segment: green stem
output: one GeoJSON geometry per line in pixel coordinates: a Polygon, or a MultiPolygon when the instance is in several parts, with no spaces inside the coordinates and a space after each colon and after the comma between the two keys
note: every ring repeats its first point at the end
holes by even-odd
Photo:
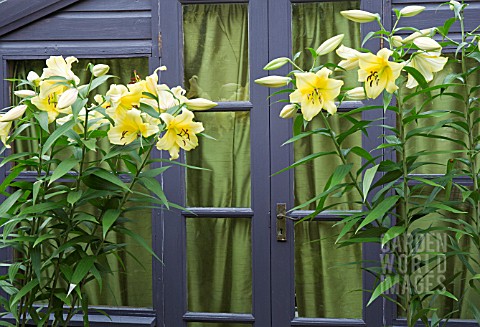
{"type": "MultiPolygon", "coordinates": [[[[337,153],[337,154],[340,158],[343,164],[344,165],[348,164],[347,160],[345,156],[342,151],[340,144],[339,144],[333,131],[331,126],[328,121],[323,112],[321,112],[320,115],[325,125],[326,129],[327,129],[336,149],[337,153]]],[[[355,188],[361,197],[362,200],[364,205],[370,210],[372,209],[370,204],[367,200],[363,200],[365,197],[363,191],[358,184],[357,180],[356,179],[350,171],[349,171],[348,175],[354,185],[355,188]]]]}
{"type": "MultiPolygon", "coordinates": [[[[407,245],[408,239],[408,232],[410,224],[409,209],[409,200],[410,192],[408,184],[409,177],[408,172],[406,146],[407,141],[406,138],[406,130],[403,122],[404,118],[403,103],[400,91],[397,91],[396,95],[398,112],[397,115],[397,123],[399,131],[399,137],[401,145],[400,158],[402,165],[402,174],[403,182],[402,180],[403,198],[403,209],[401,215],[401,223],[404,223],[406,233],[404,236],[406,241],[402,243],[407,245]]],[[[407,294],[406,295],[406,301],[405,306],[408,326],[414,326],[416,322],[412,322],[412,314],[410,285],[410,277],[407,272],[402,278],[407,280],[406,287],[407,294]]],[[[408,271],[406,268],[410,266],[410,255],[408,245],[404,253],[407,259],[405,264],[408,265],[402,269],[408,271]]]]}
{"type": "MultiPolygon", "coordinates": [[[[468,128],[468,153],[470,164],[470,173],[472,176],[473,186],[473,193],[476,198],[479,192],[478,169],[476,161],[476,154],[477,154],[474,129],[474,122],[475,118],[469,113],[471,104],[469,100],[470,96],[468,78],[467,74],[468,70],[466,59],[466,52],[465,47],[462,47],[461,54],[462,55],[461,59],[462,71],[464,78],[464,92],[465,114],[465,118],[468,128]]],[[[480,204],[478,201],[474,201],[472,208],[472,215],[477,228],[477,234],[480,234],[480,221],[479,212],[480,204]]],[[[464,17],[460,20],[462,40],[462,43],[467,41],[466,31],[465,30],[464,17]]]]}

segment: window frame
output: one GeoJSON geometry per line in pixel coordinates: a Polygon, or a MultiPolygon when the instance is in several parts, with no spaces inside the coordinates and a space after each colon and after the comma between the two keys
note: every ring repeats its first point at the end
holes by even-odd
{"type": "MultiPolygon", "coordinates": [[[[112,58],[125,58],[142,57],[148,60],[149,69],[150,73],[160,66],[161,38],[159,19],[159,1],[151,1],[152,40],[142,40],[138,42],[130,40],[60,41],[54,43],[47,41],[31,46],[29,41],[16,42],[5,46],[0,45],[0,95],[0,107],[4,108],[10,105],[10,87],[9,82],[5,80],[9,73],[8,60],[23,60],[46,59],[50,56],[61,55],[65,57],[72,56],[79,58],[101,59],[112,58]]],[[[100,314],[91,314],[91,326],[156,326],[163,320],[163,311],[162,282],[160,277],[162,273],[162,264],[153,258],[152,263],[152,308],[118,307],[99,306],[99,308],[109,314],[112,320],[100,314]]],[[[152,250],[162,257],[162,242],[163,226],[160,219],[162,209],[152,209],[152,250]]],[[[0,254],[0,262],[6,262],[12,258],[12,249],[1,249],[0,254]]],[[[71,325],[83,326],[81,315],[76,314],[71,325]]],[[[0,168],[0,179],[4,179],[8,173],[8,167],[6,165],[0,168]]],[[[32,180],[27,172],[22,172],[18,178],[32,180]]],[[[160,151],[155,148],[152,152],[152,157],[160,158],[160,151]]],[[[6,316],[4,320],[14,323],[13,318],[6,316]]],[[[5,268],[0,268],[0,273],[5,274],[5,268]]],[[[4,201],[5,197],[0,195],[0,201],[4,201]]]]}

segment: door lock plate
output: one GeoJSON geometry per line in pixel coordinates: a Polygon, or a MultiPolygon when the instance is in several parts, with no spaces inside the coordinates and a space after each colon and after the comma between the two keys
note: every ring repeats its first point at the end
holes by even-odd
{"type": "Polygon", "coordinates": [[[278,203],[277,206],[276,215],[277,213],[276,225],[277,241],[284,242],[288,241],[286,235],[287,237],[286,210],[286,204],[284,203],[278,203]]]}

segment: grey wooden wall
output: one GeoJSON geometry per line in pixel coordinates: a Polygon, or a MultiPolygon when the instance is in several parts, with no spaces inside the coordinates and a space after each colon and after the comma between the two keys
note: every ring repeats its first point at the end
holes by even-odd
{"type": "Polygon", "coordinates": [[[130,54],[140,53],[152,55],[152,0],[82,0],[11,32],[0,37],[0,52],[4,54],[13,55],[23,48],[26,51],[36,49],[38,55],[51,54],[53,48],[80,49],[84,47],[105,48],[105,53],[130,54]]]}

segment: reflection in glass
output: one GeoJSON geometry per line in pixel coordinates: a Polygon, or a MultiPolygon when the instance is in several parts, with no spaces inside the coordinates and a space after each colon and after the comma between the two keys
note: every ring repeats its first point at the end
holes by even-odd
{"type": "MultiPolygon", "coordinates": [[[[326,155],[310,161],[295,168],[294,191],[295,205],[299,205],[309,200],[324,191],[326,182],[337,166],[342,164],[341,160],[335,155],[326,155]]],[[[303,138],[294,143],[294,159],[297,161],[313,153],[335,151],[335,147],[331,139],[325,136],[318,134],[303,138]]],[[[329,210],[361,210],[361,199],[357,192],[353,189],[341,196],[337,197],[331,197],[326,201],[325,206],[338,203],[329,210]]],[[[327,118],[333,130],[338,134],[349,129],[352,125],[336,115],[327,118]]],[[[358,132],[346,138],[341,145],[344,150],[356,146],[362,147],[361,139],[362,135],[358,132]]],[[[307,130],[313,130],[325,127],[321,118],[317,115],[308,125],[307,130]]],[[[354,164],[351,170],[354,174],[360,168],[361,162],[361,157],[351,155],[347,157],[354,164]]],[[[303,208],[305,210],[314,210],[317,203],[313,203],[308,206],[303,208]]],[[[358,120],[362,119],[359,113],[351,116],[358,120]]]]}
{"type": "Polygon", "coordinates": [[[184,63],[184,84],[187,91],[187,98],[193,98],[200,97],[216,101],[249,101],[249,69],[248,46],[248,4],[196,4],[183,6],[184,63]]]}
{"type": "MultiPolygon", "coordinates": [[[[296,3],[292,5],[292,50],[294,54],[300,51],[304,52],[298,60],[299,66],[308,71],[313,64],[312,59],[306,48],[310,48],[317,49],[323,41],[333,36],[340,34],[345,34],[342,44],[349,47],[359,48],[361,44],[360,24],[350,22],[340,15],[340,11],[354,9],[359,9],[359,5],[360,1],[333,1],[305,3],[296,3]]],[[[357,75],[356,71],[336,73],[336,76],[344,75],[345,87],[358,87],[357,75]]],[[[320,58],[322,63],[329,62],[337,63],[342,59],[333,52],[320,58]]],[[[318,65],[321,61],[317,61],[318,65]]]]}
{"type": "Polygon", "coordinates": [[[205,168],[210,170],[201,170],[187,169],[187,206],[194,207],[250,207],[251,200],[250,159],[250,117],[249,112],[196,112],[196,120],[202,122],[208,134],[216,139],[214,140],[199,136],[199,145],[195,150],[186,153],[187,164],[205,168]]]}
{"type": "Polygon", "coordinates": [[[243,218],[186,218],[187,277],[188,311],[203,312],[252,313],[252,257],[251,234],[251,219],[243,218]]]}
{"type": "Polygon", "coordinates": [[[361,260],[362,254],[361,245],[339,248],[334,243],[342,226],[333,227],[331,222],[304,221],[295,224],[295,283],[297,311],[298,317],[323,318],[362,318],[362,281],[361,268],[359,264],[350,264],[361,260]]]}

